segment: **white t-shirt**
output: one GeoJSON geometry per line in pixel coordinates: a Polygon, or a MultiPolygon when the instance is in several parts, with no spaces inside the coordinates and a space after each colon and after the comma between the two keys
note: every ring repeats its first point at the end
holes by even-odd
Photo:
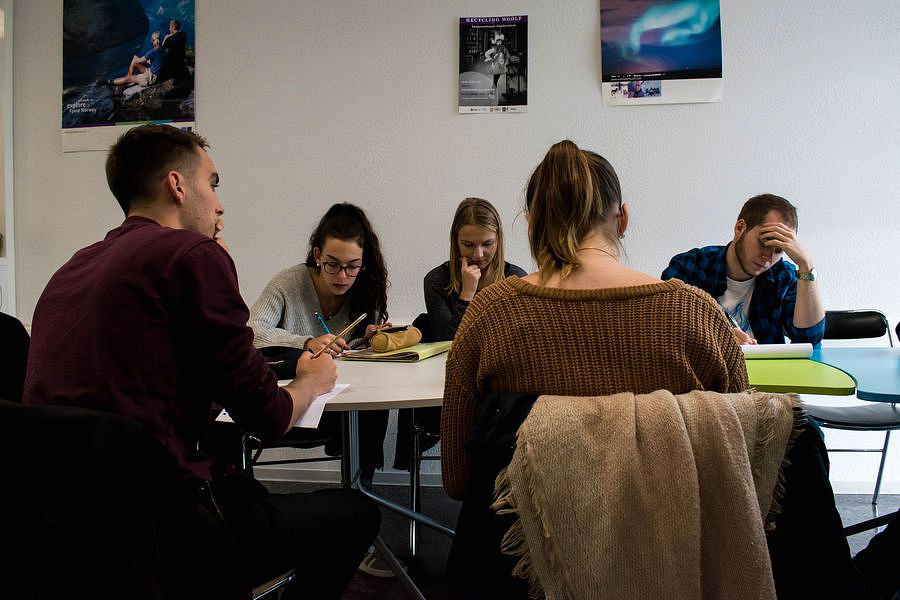
{"type": "Polygon", "coordinates": [[[727,277],[727,288],[723,295],[716,299],[725,312],[736,322],[739,327],[751,337],[753,337],[753,333],[749,321],[749,308],[755,284],[755,277],[745,281],[736,281],[727,277]]]}

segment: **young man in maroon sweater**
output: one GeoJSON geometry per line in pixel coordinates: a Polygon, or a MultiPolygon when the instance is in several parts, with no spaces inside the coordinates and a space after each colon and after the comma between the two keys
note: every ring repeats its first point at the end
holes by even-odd
{"type": "Polygon", "coordinates": [[[378,530],[381,514],[372,502],[351,490],[327,490],[306,494],[270,495],[255,480],[239,477],[210,481],[210,457],[205,450],[211,403],[219,403],[246,430],[267,440],[284,434],[317,396],[333,388],[337,369],[328,354],[313,360],[308,352],[298,361],[295,380],[280,389],[264,358],[253,347],[247,307],[240,296],[235,267],[219,237],[224,211],[215,193],[220,180],[202,137],[165,125],[146,125],[127,131],[111,149],[106,164],[108,185],[125,213],[127,219],[102,240],[79,251],[52,276],[35,309],[24,402],[87,407],[125,415],[142,424],[170,450],[187,478],[197,483],[199,504],[218,514],[246,558],[248,584],[256,584],[295,566],[304,597],[339,597],[378,530]]]}

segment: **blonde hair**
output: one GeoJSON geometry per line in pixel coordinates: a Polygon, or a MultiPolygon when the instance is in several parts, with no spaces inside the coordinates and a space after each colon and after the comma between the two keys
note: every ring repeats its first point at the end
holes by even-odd
{"type": "Polygon", "coordinates": [[[462,287],[461,274],[461,260],[458,242],[458,235],[461,228],[467,225],[479,226],[496,233],[496,250],[490,263],[482,273],[479,283],[481,288],[504,278],[504,245],[501,219],[495,207],[485,199],[470,197],[462,201],[457,208],[450,230],[450,256],[449,260],[450,280],[450,286],[448,292],[460,293],[462,287]]]}
{"type": "MultiPolygon", "coordinates": [[[[538,266],[542,283],[554,272],[559,272],[561,278],[565,278],[582,265],[576,255],[582,240],[598,226],[609,223],[620,214],[622,202],[620,183],[614,169],[608,161],[594,152],[582,150],[568,139],[553,145],[530,177],[526,192],[526,209],[529,214],[529,240],[531,252],[538,266]]],[[[616,246],[620,246],[617,234],[607,227],[608,240],[616,246]]]]}

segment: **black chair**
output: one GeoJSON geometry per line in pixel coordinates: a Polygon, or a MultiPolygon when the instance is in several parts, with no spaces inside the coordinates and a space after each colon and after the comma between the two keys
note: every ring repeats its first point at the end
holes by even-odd
{"type": "Polygon", "coordinates": [[[251,584],[244,581],[239,548],[222,521],[198,506],[196,485],[186,480],[171,453],[137,422],[111,413],[63,406],[29,406],[0,400],[0,466],[4,475],[4,492],[0,496],[0,527],[6,558],[0,564],[4,597],[53,599],[79,597],[112,598],[256,598],[287,583],[292,571],[251,592],[251,584]]]}
{"type": "Polygon", "coordinates": [[[894,347],[887,319],[882,312],[875,310],[840,310],[838,311],[826,311],[826,318],[824,338],[832,340],[867,339],[879,338],[887,334],[890,347],[894,347]]]}
{"type": "Polygon", "coordinates": [[[294,428],[276,441],[263,442],[244,432],[242,438],[243,461],[242,466],[245,473],[253,477],[253,467],[260,466],[294,464],[300,464],[314,462],[337,461],[341,460],[341,454],[334,449],[340,447],[340,438],[326,433],[321,433],[316,430],[302,430],[294,428]],[[286,459],[274,459],[260,460],[263,451],[275,449],[292,449],[301,451],[315,448],[324,446],[326,450],[326,456],[320,457],[302,457],[286,459]]]}
{"type": "MultiPolygon", "coordinates": [[[[253,468],[257,466],[296,464],[329,461],[340,461],[342,457],[344,433],[344,421],[338,413],[326,412],[322,417],[319,425],[315,430],[294,428],[277,440],[264,443],[250,435],[243,435],[240,442],[242,471],[253,476],[253,468]],[[307,450],[324,446],[325,456],[304,457],[260,460],[263,450],[283,449],[307,450]]],[[[259,348],[273,372],[281,379],[294,379],[296,365],[303,350],[297,348],[280,346],[259,348]]],[[[388,420],[388,411],[367,411],[360,418],[360,434],[361,448],[366,448],[367,441],[381,446],[388,420]]],[[[374,452],[362,456],[360,477],[362,481],[370,483],[375,470],[383,467],[382,458],[374,452]]],[[[349,480],[354,474],[342,472],[342,483],[349,485],[349,480]]],[[[219,442],[218,447],[232,448],[234,444],[228,440],[219,442]]],[[[233,438],[238,429],[235,425],[225,436],[233,438]]]]}
{"type": "Polygon", "coordinates": [[[27,364],[27,360],[30,342],[30,337],[27,331],[17,318],[0,312],[0,338],[2,342],[4,360],[0,362],[0,399],[16,402],[21,402],[27,364]]]}
{"type": "MultiPolygon", "coordinates": [[[[900,408],[891,403],[872,402],[865,405],[853,406],[831,406],[807,405],[808,415],[823,427],[855,431],[883,431],[885,435],[882,448],[828,448],[829,452],[879,452],[881,456],[871,504],[877,505],[877,501],[892,430],[900,429],[900,408]]],[[[825,339],[869,339],[880,338],[887,335],[889,346],[894,346],[888,322],[883,313],[875,310],[826,311],[825,339]]],[[[900,335],[900,324],[898,324],[898,335],[900,335]]]]}
{"type": "MultiPolygon", "coordinates": [[[[241,461],[242,470],[252,477],[254,466],[281,465],[340,460],[341,438],[340,424],[336,415],[323,415],[323,423],[318,430],[307,430],[293,429],[276,441],[264,442],[243,432],[241,439],[242,456],[241,461]],[[276,449],[292,449],[301,451],[316,448],[324,445],[326,456],[260,460],[263,450],[276,449]]],[[[296,364],[302,350],[290,347],[268,347],[259,349],[272,369],[280,379],[291,379],[295,376],[296,364]]]]}
{"type": "Polygon", "coordinates": [[[280,590],[295,579],[295,571],[293,569],[285,573],[254,588],[251,593],[251,600],[260,600],[280,590]]]}

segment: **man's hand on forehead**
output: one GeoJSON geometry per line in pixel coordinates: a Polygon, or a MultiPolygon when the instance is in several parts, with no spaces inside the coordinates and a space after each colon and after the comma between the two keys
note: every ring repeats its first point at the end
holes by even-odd
{"type": "Polygon", "coordinates": [[[769,223],[760,225],[759,236],[760,241],[767,247],[782,251],[796,264],[801,271],[808,271],[812,266],[808,256],[797,238],[796,233],[793,229],[782,223],[779,222],[775,223],[769,223]]]}

